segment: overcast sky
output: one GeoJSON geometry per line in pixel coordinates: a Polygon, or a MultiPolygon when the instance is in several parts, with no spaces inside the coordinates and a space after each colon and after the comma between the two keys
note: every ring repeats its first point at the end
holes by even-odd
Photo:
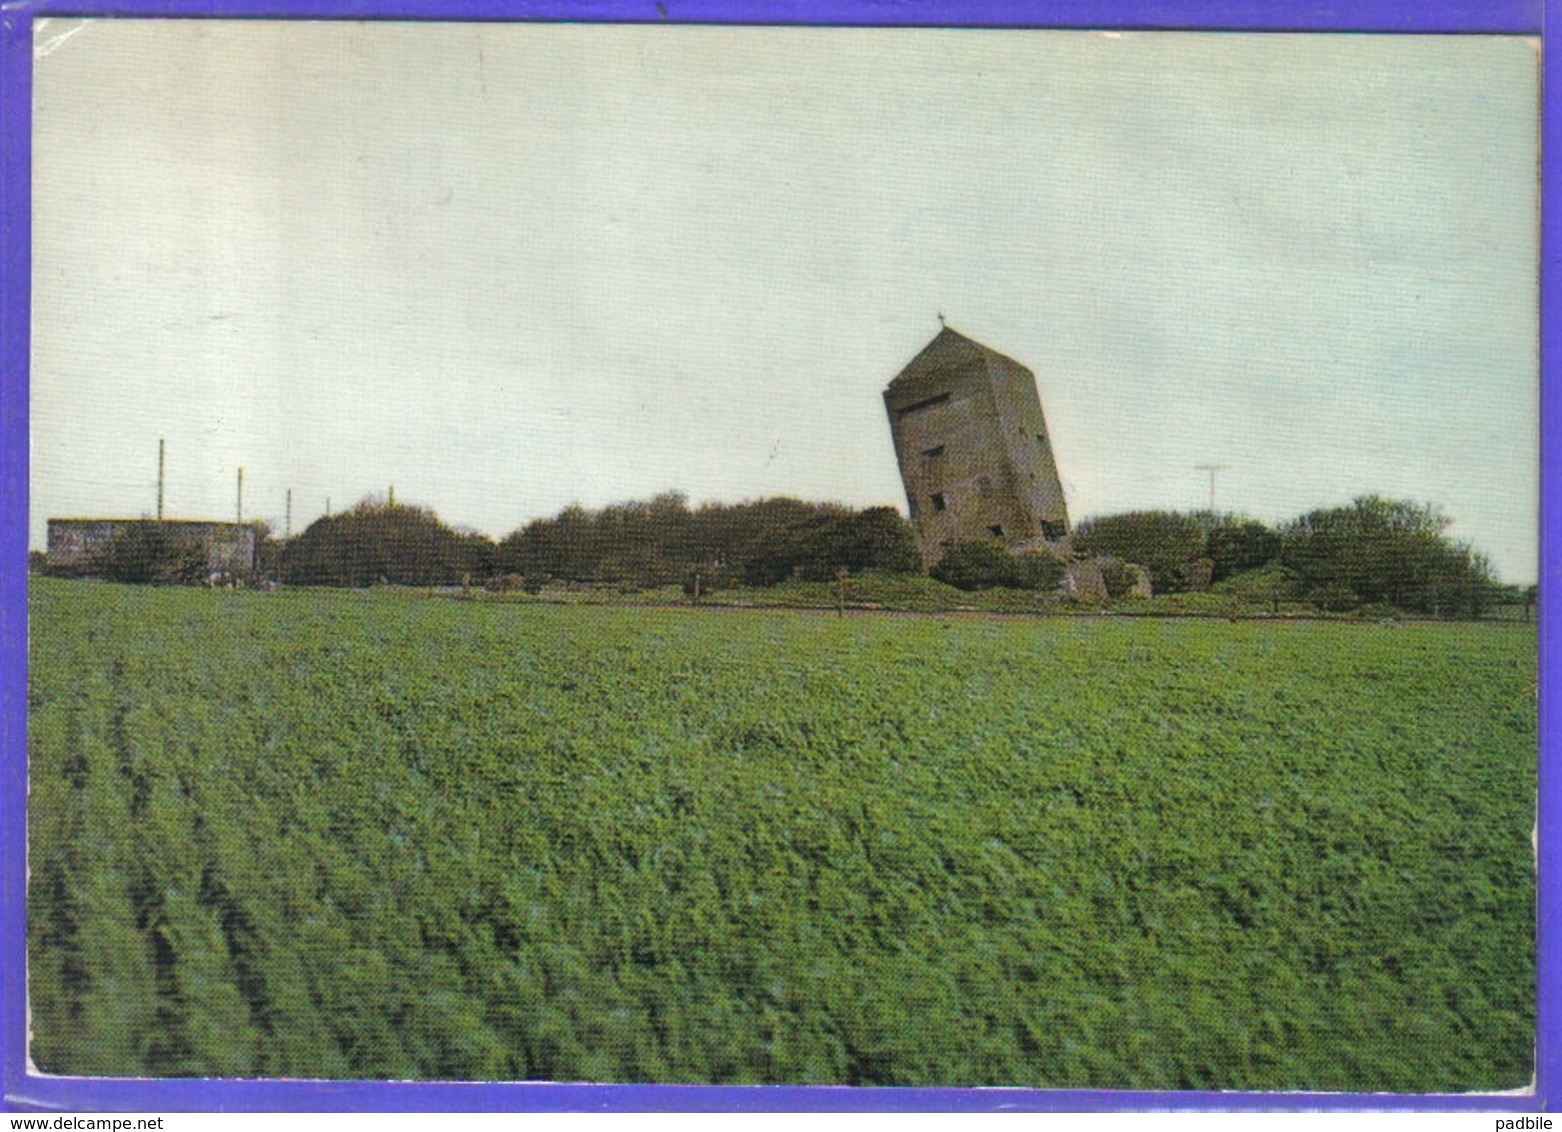
{"type": "Polygon", "coordinates": [[[676,488],[696,502],[774,495],[905,507],[879,392],[938,329],[938,318],[1035,370],[1073,519],[1143,507],[1201,508],[1217,463],[1217,506],[1274,521],[1370,492],[1436,503],[1511,582],[1535,579],[1537,511],[1537,50],[1533,41],[1489,38],[578,26],[39,20],[36,35],[31,544],[42,547],[47,516],[134,516],[155,511],[158,438],[167,438],[167,515],[232,518],[237,467],[245,467],[245,516],[283,521],[285,489],[293,488],[293,527],[385,490],[496,537],[575,501],[592,507],[676,488]]]}

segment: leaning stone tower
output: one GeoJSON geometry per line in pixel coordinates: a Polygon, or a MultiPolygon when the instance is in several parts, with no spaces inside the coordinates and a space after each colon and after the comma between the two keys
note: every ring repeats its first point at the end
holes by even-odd
{"type": "Polygon", "coordinates": [[[924,564],[934,564],[954,541],[996,540],[1014,552],[1057,542],[1070,533],[1066,505],[1033,374],[1022,365],[946,326],[890,383],[883,395],[902,479],[924,564]]]}

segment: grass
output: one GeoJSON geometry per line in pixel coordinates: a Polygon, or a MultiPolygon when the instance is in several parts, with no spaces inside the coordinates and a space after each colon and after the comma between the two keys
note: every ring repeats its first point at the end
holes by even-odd
{"type": "MultiPolygon", "coordinates": [[[[969,612],[1055,616],[1095,616],[1099,615],[1241,619],[1411,620],[1427,618],[1377,606],[1345,612],[1331,612],[1292,598],[1275,601],[1272,594],[1280,576],[1278,568],[1266,567],[1227,579],[1204,590],[1100,602],[1074,602],[1057,593],[1005,588],[964,591],[922,574],[899,574],[870,571],[847,578],[843,594],[835,581],[788,580],[772,586],[727,586],[702,593],[702,606],[768,609],[835,609],[924,613],[969,612]]],[[[675,607],[692,605],[691,598],[675,585],[639,590],[604,584],[556,584],[545,586],[537,593],[473,594],[481,601],[521,604],[609,605],[623,607],[675,607]]],[[[1486,620],[1522,621],[1529,616],[1522,605],[1491,609],[1486,620]]],[[[424,592],[406,589],[408,596],[424,592]]]]}
{"type": "Polygon", "coordinates": [[[456,601],[346,592],[215,593],[36,579],[31,594],[29,972],[35,1060],[47,1073],[1433,1091],[1517,1088],[1530,1080],[1534,1022],[1535,633],[1528,626],[879,617],[456,601]]]}

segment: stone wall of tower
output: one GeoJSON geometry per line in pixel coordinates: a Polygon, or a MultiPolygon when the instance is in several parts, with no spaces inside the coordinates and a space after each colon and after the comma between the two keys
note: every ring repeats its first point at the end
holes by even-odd
{"type": "Polygon", "coordinates": [[[953,542],[992,539],[1015,550],[1062,538],[1068,531],[1066,506],[1033,376],[1021,365],[946,329],[885,391],[884,398],[902,479],[924,563],[935,563],[953,542]]]}
{"type": "Polygon", "coordinates": [[[997,372],[994,384],[999,429],[1008,453],[1022,507],[1035,529],[1033,535],[1056,542],[1069,531],[1066,503],[1056,464],[1050,435],[1031,371],[1008,358],[994,357],[991,364],[997,372]]]}

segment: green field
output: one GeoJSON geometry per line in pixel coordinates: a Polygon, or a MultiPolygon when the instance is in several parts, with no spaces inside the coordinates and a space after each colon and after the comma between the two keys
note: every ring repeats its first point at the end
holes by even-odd
{"type": "Polygon", "coordinates": [[[939,617],[503,604],[357,592],[223,593],[34,579],[31,598],[29,974],[35,1063],[46,1073],[1436,1091],[1519,1088],[1531,1078],[1534,1002],[1535,632],[1528,626],[939,617]]]}

